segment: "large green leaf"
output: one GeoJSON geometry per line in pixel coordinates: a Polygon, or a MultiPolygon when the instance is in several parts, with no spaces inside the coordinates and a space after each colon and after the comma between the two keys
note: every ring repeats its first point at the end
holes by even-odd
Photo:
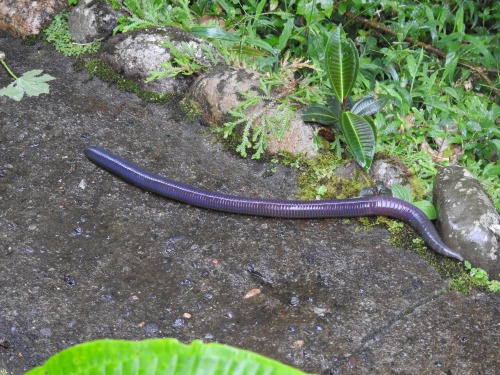
{"type": "Polygon", "coordinates": [[[350,94],[355,83],[359,68],[359,57],[355,45],[351,39],[342,40],[341,35],[342,26],[340,25],[332,34],[327,45],[325,53],[325,63],[327,74],[335,94],[339,102],[343,103],[350,94]]]}
{"type": "Polygon", "coordinates": [[[316,122],[325,125],[329,126],[333,126],[339,123],[339,118],[335,114],[329,107],[322,105],[311,105],[305,109],[302,113],[302,117],[303,121],[308,122],[316,122]]]}
{"type": "Polygon", "coordinates": [[[175,339],[154,339],[142,341],[102,340],[80,344],[64,350],[48,359],[44,365],[30,371],[25,375],[65,375],[94,374],[133,375],[137,374],[160,375],[243,375],[247,374],[262,375],[305,375],[305,373],[260,355],[247,351],[215,343],[205,344],[197,340],[186,346],[175,339]]]}
{"type": "Polygon", "coordinates": [[[346,141],[350,149],[359,165],[368,171],[371,165],[375,151],[376,142],[376,138],[374,130],[371,124],[364,118],[348,111],[342,113],[340,124],[346,141]]]}

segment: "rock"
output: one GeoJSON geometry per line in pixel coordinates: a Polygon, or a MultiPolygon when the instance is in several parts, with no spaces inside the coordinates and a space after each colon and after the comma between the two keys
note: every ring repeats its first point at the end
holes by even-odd
{"type": "Polygon", "coordinates": [[[94,0],[80,0],[77,6],[73,9],[68,21],[69,30],[74,40],[79,43],[89,43],[97,39],[105,39],[111,36],[114,28],[117,26],[117,20],[120,15],[124,15],[124,13],[113,9],[110,3],[104,1],[94,0]]]}
{"type": "Polygon", "coordinates": [[[214,65],[213,61],[205,57],[204,49],[208,48],[221,64],[225,61],[211,45],[199,38],[181,29],[173,27],[163,27],[138,30],[123,34],[116,35],[110,38],[103,44],[100,58],[111,65],[115,70],[129,78],[136,80],[146,90],[176,94],[185,92],[196,77],[192,76],[185,76],[180,74],[172,78],[167,77],[147,83],[145,81],[153,70],[165,70],[160,64],[174,59],[167,47],[161,46],[166,40],[170,41],[175,47],[180,48],[185,41],[192,48],[197,59],[197,64],[207,68],[214,65]]]}
{"type": "Polygon", "coordinates": [[[2,0],[0,3],[0,29],[5,30],[18,37],[25,37],[31,35],[37,35],[43,27],[47,25],[54,19],[52,17],[68,6],[67,0],[41,0],[37,1],[29,0],[2,0]]]}
{"type": "MultiPolygon", "coordinates": [[[[410,174],[407,169],[402,163],[395,159],[389,158],[378,158],[373,161],[369,174],[370,178],[377,183],[379,182],[383,184],[383,186],[389,189],[395,184],[399,184],[405,187],[411,191],[411,186],[409,182],[410,174]]],[[[357,175],[366,175],[363,169],[356,161],[351,161],[335,169],[335,177],[350,180],[354,180],[357,175]]]]}
{"type": "Polygon", "coordinates": [[[407,169],[402,163],[392,159],[377,159],[373,161],[369,174],[375,181],[379,181],[383,183],[386,187],[391,188],[394,184],[398,184],[402,185],[411,190],[409,179],[410,175],[407,169]]]}
{"type": "Polygon", "coordinates": [[[458,166],[450,166],[439,171],[434,184],[434,203],[436,207],[438,216],[438,228],[445,243],[459,253],[475,267],[479,267],[487,271],[491,278],[499,280],[500,266],[500,245],[498,229],[500,222],[500,217],[489,197],[480,184],[466,169],[458,166]]]}
{"type": "MultiPolygon", "coordinates": [[[[245,100],[242,93],[251,90],[258,94],[262,94],[258,80],[261,74],[247,69],[224,66],[215,68],[198,78],[190,88],[190,96],[200,105],[204,121],[211,124],[221,125],[231,117],[229,111],[245,100]]],[[[313,147],[313,129],[302,121],[301,116],[297,113],[291,120],[289,129],[280,141],[268,134],[270,138],[266,151],[272,154],[284,151],[294,154],[303,154],[309,157],[314,156],[316,152],[313,147]]],[[[250,116],[256,116],[254,125],[258,125],[264,116],[272,116],[273,112],[277,111],[277,106],[264,100],[255,106],[248,109],[246,113],[250,116]]]]}

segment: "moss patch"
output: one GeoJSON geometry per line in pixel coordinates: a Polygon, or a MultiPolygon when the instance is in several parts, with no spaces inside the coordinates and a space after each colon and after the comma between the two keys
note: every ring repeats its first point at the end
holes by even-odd
{"type": "Polygon", "coordinates": [[[140,98],[149,102],[165,102],[173,99],[177,96],[171,94],[149,91],[144,89],[137,83],[132,80],[126,78],[117,72],[107,64],[98,59],[92,59],[85,65],[91,77],[97,76],[97,77],[106,82],[115,84],[120,90],[136,94],[140,98]]]}

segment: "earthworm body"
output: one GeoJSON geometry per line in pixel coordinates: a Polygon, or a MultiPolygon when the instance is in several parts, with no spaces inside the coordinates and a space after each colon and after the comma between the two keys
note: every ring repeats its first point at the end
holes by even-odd
{"type": "Polygon", "coordinates": [[[217,193],[193,187],[153,174],[137,166],[102,148],[92,146],[85,149],[85,154],[88,159],[100,167],[139,187],[162,196],[196,206],[231,213],[291,219],[309,219],[351,217],[374,216],[385,216],[398,219],[410,225],[425,241],[431,249],[442,255],[462,261],[463,257],[445,245],[442,241],[432,223],[420,209],[405,201],[387,196],[377,196],[337,200],[283,200],[247,198],[217,193]]]}

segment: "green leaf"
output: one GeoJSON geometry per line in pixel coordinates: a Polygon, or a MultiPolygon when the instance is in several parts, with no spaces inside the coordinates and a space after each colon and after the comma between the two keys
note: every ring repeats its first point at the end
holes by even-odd
{"type": "Polygon", "coordinates": [[[283,30],[279,38],[277,49],[281,51],[285,48],[291,36],[294,26],[295,18],[291,18],[287,20],[283,27],[283,30]]]}
{"type": "Polygon", "coordinates": [[[28,372],[27,375],[57,374],[70,374],[74,375],[85,374],[112,374],[116,375],[135,374],[196,375],[224,374],[231,375],[257,374],[294,375],[305,375],[305,373],[260,355],[247,351],[220,344],[205,344],[197,340],[186,346],[175,339],[154,339],[141,341],[101,340],[81,344],[64,350],[48,359],[45,364],[28,372]]]}
{"type": "Polygon", "coordinates": [[[28,96],[37,96],[44,93],[49,93],[49,85],[45,83],[56,78],[46,74],[39,76],[43,71],[41,70],[31,70],[19,77],[8,86],[0,90],[0,95],[6,96],[18,101],[22,99],[25,94],[28,96]]]}
{"type": "Polygon", "coordinates": [[[391,186],[391,190],[393,197],[403,200],[412,204],[418,208],[431,220],[435,220],[437,216],[436,214],[436,210],[433,204],[429,201],[422,200],[422,201],[413,202],[413,198],[409,190],[405,187],[399,184],[395,184],[391,186]]]}
{"type": "Polygon", "coordinates": [[[393,184],[391,187],[392,196],[394,197],[405,201],[410,203],[414,202],[410,192],[407,188],[400,184],[393,184]]]}
{"type": "Polygon", "coordinates": [[[305,109],[302,113],[302,117],[303,121],[308,122],[316,122],[324,125],[331,126],[338,124],[339,120],[338,118],[330,108],[323,105],[311,105],[305,109]]]}
{"type": "Polygon", "coordinates": [[[500,165],[498,165],[494,163],[488,163],[484,168],[482,175],[483,178],[492,178],[498,176],[500,176],[500,165]]]}
{"type": "Polygon", "coordinates": [[[336,30],[332,33],[326,48],[325,57],[326,71],[336,97],[342,103],[350,94],[355,83],[359,68],[359,57],[355,46],[352,40],[348,39],[343,41],[341,39],[341,32],[342,28],[340,24],[336,30]]]}
{"type": "Polygon", "coordinates": [[[363,97],[357,102],[356,102],[351,109],[351,112],[360,116],[369,116],[374,114],[378,112],[385,106],[388,101],[388,99],[384,97],[378,97],[374,94],[370,94],[363,97]]]}
{"type": "Polygon", "coordinates": [[[350,149],[359,165],[368,171],[371,165],[375,151],[376,139],[372,125],[364,118],[351,112],[343,112],[342,114],[340,123],[343,134],[350,149]]]}
{"type": "Polygon", "coordinates": [[[428,220],[435,220],[437,216],[435,207],[434,206],[430,201],[422,200],[423,201],[418,201],[413,203],[413,205],[414,205],[422,211],[423,211],[425,215],[430,219],[428,220]]]}

